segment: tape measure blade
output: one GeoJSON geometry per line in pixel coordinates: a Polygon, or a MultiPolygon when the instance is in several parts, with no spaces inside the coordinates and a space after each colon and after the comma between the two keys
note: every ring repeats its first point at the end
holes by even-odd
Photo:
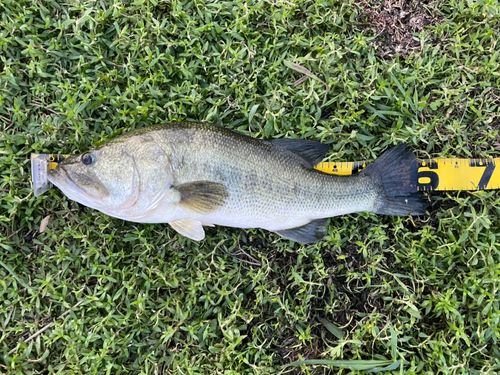
{"type": "Polygon", "coordinates": [[[500,186],[500,158],[495,158],[493,159],[485,159],[488,164],[483,175],[483,179],[489,178],[488,183],[486,183],[484,189],[487,190],[498,189],[500,186]]]}
{"type": "Polygon", "coordinates": [[[346,176],[347,175],[352,175],[354,169],[358,162],[323,162],[313,167],[316,169],[329,174],[342,175],[346,176]]]}
{"type": "Polygon", "coordinates": [[[500,161],[500,159],[472,159],[444,158],[442,159],[426,159],[418,161],[417,182],[417,186],[418,190],[423,191],[433,190],[440,191],[465,190],[471,191],[478,190],[494,189],[500,187],[500,168],[496,168],[500,161]]]}
{"type": "MultiPolygon", "coordinates": [[[[411,173],[415,173],[413,180],[418,191],[443,191],[466,190],[470,191],[481,190],[500,189],[500,158],[490,159],[435,158],[437,159],[427,159],[417,160],[416,169],[413,169],[411,173]]],[[[358,172],[368,164],[367,162],[322,162],[314,168],[327,173],[347,176],[358,172]]]]}

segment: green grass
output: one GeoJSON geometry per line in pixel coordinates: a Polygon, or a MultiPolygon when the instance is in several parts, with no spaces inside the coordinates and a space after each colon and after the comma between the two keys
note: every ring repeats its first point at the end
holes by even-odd
{"type": "Polygon", "coordinates": [[[0,372],[32,374],[141,374],[279,374],[360,374],[363,370],[330,366],[325,361],[377,360],[378,365],[400,362],[393,374],[497,374],[500,370],[500,196],[497,191],[434,193],[427,217],[395,218],[363,214],[332,218],[326,240],[312,246],[299,246],[262,230],[207,228],[207,238],[198,244],[176,234],[166,225],[141,225],[118,220],[71,202],[57,188],[36,199],[31,192],[30,153],[78,153],[131,129],[168,121],[211,121],[256,137],[294,137],[317,140],[333,145],[329,160],[372,160],[389,146],[405,140],[418,157],[500,157],[500,5],[495,1],[442,1],[423,4],[435,20],[415,36],[417,48],[407,56],[386,54],[382,38],[367,21],[366,5],[353,1],[159,1],[48,1],[2,0],[0,8],[0,372]],[[292,84],[304,75],[286,66],[285,61],[301,65],[328,85],[311,78],[296,87],[292,84]],[[47,230],[39,233],[41,220],[51,214],[47,230]],[[25,343],[27,338],[48,326],[46,330],[25,343]]]}

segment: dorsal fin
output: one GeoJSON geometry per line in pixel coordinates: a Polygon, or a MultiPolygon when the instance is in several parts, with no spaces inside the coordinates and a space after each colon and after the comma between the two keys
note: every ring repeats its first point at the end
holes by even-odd
{"type": "Polygon", "coordinates": [[[304,159],[308,163],[308,167],[312,168],[323,160],[325,156],[331,148],[329,145],[326,145],[319,142],[309,140],[293,139],[271,139],[272,144],[282,147],[304,159]]]}

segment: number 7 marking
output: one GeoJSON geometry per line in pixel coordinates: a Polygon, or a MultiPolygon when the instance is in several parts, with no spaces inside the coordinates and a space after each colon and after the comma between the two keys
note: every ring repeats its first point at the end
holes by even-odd
{"type": "Polygon", "coordinates": [[[478,184],[478,189],[481,190],[485,190],[487,186],[496,167],[494,162],[486,162],[486,160],[482,166],[478,163],[471,163],[472,168],[473,167],[485,167],[484,171],[478,184]]]}

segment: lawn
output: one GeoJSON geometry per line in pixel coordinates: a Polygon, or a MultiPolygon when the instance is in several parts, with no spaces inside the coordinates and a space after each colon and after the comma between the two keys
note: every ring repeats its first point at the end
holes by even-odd
{"type": "Polygon", "coordinates": [[[169,121],[210,121],[258,138],[288,137],[315,140],[334,146],[327,159],[333,161],[373,160],[389,147],[403,141],[419,157],[500,157],[500,4],[494,0],[468,1],[265,1],[145,0],[125,1],[1,0],[0,9],[0,374],[362,374],[361,365],[388,367],[395,374],[496,374],[500,372],[500,191],[428,193],[429,208],[427,216],[408,218],[385,217],[364,213],[331,218],[325,241],[303,247],[260,229],[207,228],[207,239],[196,243],[177,234],[167,225],[141,225],[112,218],[67,199],[56,187],[35,199],[30,180],[30,153],[79,153],[132,129],[169,121]],[[317,77],[303,76],[304,67],[317,77]]]}

